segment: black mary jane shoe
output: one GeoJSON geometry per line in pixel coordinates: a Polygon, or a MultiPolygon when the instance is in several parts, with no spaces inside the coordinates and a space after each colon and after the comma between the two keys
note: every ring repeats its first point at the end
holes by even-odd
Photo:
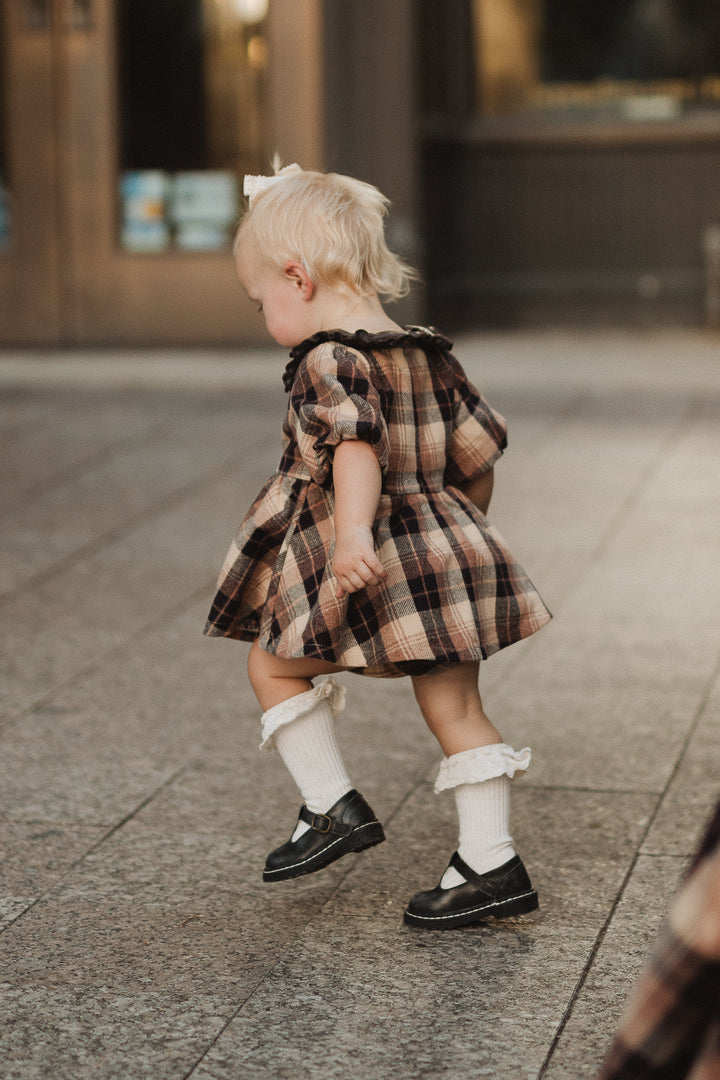
{"type": "Polygon", "coordinates": [[[262,880],[267,882],[289,879],[317,871],[350,852],[359,852],[382,842],[385,838],[383,827],[366,801],[356,790],[352,789],[324,814],[311,813],[304,804],[300,811],[298,820],[307,823],[310,827],[296,841],[290,840],[270,853],[267,858],[262,880]]]}
{"type": "Polygon", "coordinates": [[[465,882],[449,889],[436,888],[432,890],[417,893],[411,899],[403,918],[406,924],[432,929],[448,929],[481,921],[491,916],[499,918],[528,913],[538,908],[538,898],[522,862],[517,855],[501,866],[485,874],[479,875],[463,861],[456,851],[449,863],[465,878],[465,882]]]}

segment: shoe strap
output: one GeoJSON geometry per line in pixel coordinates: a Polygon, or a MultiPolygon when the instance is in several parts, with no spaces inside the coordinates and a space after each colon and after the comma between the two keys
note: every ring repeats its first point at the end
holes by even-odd
{"type": "MultiPolygon", "coordinates": [[[[492,894],[500,887],[503,880],[506,875],[520,868],[524,871],[519,856],[515,855],[508,862],[481,875],[472,869],[459,855],[457,850],[451,858],[449,865],[453,867],[470,883],[484,892],[492,894]]],[[[528,888],[531,887],[528,879],[528,888]]]]}
{"type": "Polygon", "coordinates": [[[348,823],[343,822],[324,814],[313,813],[304,804],[300,811],[299,818],[308,825],[315,831],[321,834],[326,834],[340,836],[348,836],[353,830],[354,826],[348,823]]]}
{"type": "Polygon", "coordinates": [[[457,851],[452,856],[450,860],[449,866],[452,867],[465,878],[465,880],[479,888],[487,890],[487,882],[462,859],[457,851]]]}

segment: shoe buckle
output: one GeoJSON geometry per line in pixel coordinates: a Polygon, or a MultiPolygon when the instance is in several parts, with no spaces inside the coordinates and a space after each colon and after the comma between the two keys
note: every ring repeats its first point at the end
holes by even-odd
{"type": "Polygon", "coordinates": [[[312,829],[322,834],[326,834],[329,833],[332,827],[332,819],[328,816],[324,814],[314,814],[311,824],[312,829]]]}

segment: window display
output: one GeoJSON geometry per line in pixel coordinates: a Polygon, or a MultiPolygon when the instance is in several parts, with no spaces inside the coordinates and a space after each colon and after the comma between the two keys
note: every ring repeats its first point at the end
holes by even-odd
{"type": "Polygon", "coordinates": [[[120,109],[120,244],[125,250],[147,252],[174,249],[186,251],[216,250],[228,246],[239,211],[239,175],[263,171],[268,157],[264,143],[264,98],[268,51],[265,27],[268,0],[152,0],[117,0],[118,82],[120,109]]]}

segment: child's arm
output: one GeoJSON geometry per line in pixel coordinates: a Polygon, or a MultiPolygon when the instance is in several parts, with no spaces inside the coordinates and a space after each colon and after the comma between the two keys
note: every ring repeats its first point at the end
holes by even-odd
{"type": "Polygon", "coordinates": [[[491,466],[491,468],[471,480],[457,486],[483,514],[487,514],[492,495],[494,483],[494,470],[491,466]]]}
{"type": "Polygon", "coordinates": [[[333,463],[333,481],[335,497],[335,510],[334,519],[336,539],[332,568],[338,583],[335,597],[339,598],[359,590],[370,584],[377,584],[388,575],[375,552],[372,529],[382,488],[381,468],[374,451],[368,443],[357,440],[345,440],[335,448],[333,463]]]}

